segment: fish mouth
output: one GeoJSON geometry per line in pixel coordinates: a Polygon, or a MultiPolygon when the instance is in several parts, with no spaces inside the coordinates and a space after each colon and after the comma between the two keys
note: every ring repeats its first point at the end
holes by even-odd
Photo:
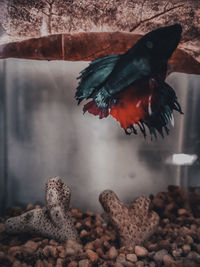
{"type": "Polygon", "coordinates": [[[172,25],[159,28],[148,33],[144,36],[131,48],[127,54],[144,55],[152,57],[154,59],[164,60],[167,61],[171,56],[174,51],[177,47],[181,39],[182,27],[180,24],[176,24],[172,25]]]}
{"type": "Polygon", "coordinates": [[[170,54],[171,57],[171,55],[178,45],[181,39],[182,30],[182,26],[179,24],[176,24],[169,26],[164,29],[165,32],[166,30],[166,39],[165,37],[163,38],[166,42],[170,42],[168,44],[168,51],[169,49],[168,53],[170,54]]]}

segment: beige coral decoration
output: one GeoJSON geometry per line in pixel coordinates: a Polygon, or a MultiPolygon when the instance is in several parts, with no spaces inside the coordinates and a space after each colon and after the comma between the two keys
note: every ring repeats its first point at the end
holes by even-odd
{"type": "Polygon", "coordinates": [[[74,226],[71,213],[69,207],[71,192],[69,187],[62,181],[60,177],[55,177],[48,180],[46,184],[46,207],[42,209],[34,209],[23,214],[19,216],[10,218],[5,223],[7,232],[15,234],[23,233],[27,233],[38,234],[42,236],[57,240],[61,242],[65,241],[69,239],[78,241],[78,235],[74,226]]]}
{"type": "Polygon", "coordinates": [[[110,190],[105,190],[100,194],[99,199],[100,202],[108,215],[111,222],[113,226],[116,230],[119,236],[120,240],[121,246],[130,246],[134,247],[136,245],[142,244],[146,240],[155,232],[159,223],[159,218],[158,214],[150,209],[150,199],[146,197],[140,197],[136,198],[134,202],[129,206],[122,203],[114,192],[110,190]]]}

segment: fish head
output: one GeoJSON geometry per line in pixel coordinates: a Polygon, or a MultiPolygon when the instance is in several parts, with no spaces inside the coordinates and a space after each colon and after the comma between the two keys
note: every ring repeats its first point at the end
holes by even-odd
{"type": "Polygon", "coordinates": [[[181,38],[182,28],[180,24],[175,24],[173,25],[159,28],[148,33],[144,36],[136,43],[136,47],[135,52],[139,52],[141,54],[149,56],[152,58],[156,58],[160,60],[168,60],[171,56],[174,51],[177,47],[179,43],[181,38]]]}

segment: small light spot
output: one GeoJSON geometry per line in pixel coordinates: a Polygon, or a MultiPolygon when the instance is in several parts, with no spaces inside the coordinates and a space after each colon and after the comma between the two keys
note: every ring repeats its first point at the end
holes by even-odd
{"type": "Polygon", "coordinates": [[[146,44],[147,48],[152,49],[154,45],[153,44],[151,41],[147,41],[146,44]]]}

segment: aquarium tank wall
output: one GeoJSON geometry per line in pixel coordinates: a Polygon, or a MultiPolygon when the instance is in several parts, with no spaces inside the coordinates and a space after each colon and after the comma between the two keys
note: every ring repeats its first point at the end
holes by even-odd
{"type": "Polygon", "coordinates": [[[193,169],[198,169],[198,161],[192,166],[181,166],[185,163],[173,161],[173,155],[183,153],[198,156],[198,93],[199,77],[195,75],[190,75],[174,73],[168,77],[168,82],[176,90],[184,115],[175,113],[175,125],[170,127],[170,136],[165,135],[164,139],[160,136],[155,140],[151,141],[150,135],[145,139],[142,134],[127,136],[121,129],[119,123],[112,118],[99,120],[90,114],[83,115],[82,109],[77,104],[74,98],[74,93],[78,82],[76,78],[81,70],[89,64],[85,62],[52,62],[16,59],[9,59],[1,62],[1,75],[3,83],[2,92],[1,122],[2,142],[1,172],[3,176],[1,189],[2,203],[7,206],[14,205],[26,205],[30,203],[44,203],[43,187],[47,178],[59,175],[73,189],[72,200],[74,205],[83,209],[99,210],[97,195],[104,189],[114,189],[122,199],[129,202],[133,197],[152,194],[166,189],[169,184],[174,184],[187,186],[187,184],[198,185],[198,173],[185,177],[185,170],[192,173],[193,169]]]}
{"type": "MultiPolygon", "coordinates": [[[[75,1],[50,1],[18,2],[5,0],[0,3],[0,35],[1,115],[1,188],[1,210],[10,205],[25,205],[29,203],[44,203],[43,186],[47,178],[59,175],[73,188],[73,203],[84,209],[100,210],[96,197],[100,191],[106,188],[114,188],[123,200],[129,201],[134,197],[143,194],[148,195],[165,189],[169,184],[194,185],[198,182],[198,103],[199,71],[198,34],[199,30],[198,15],[199,7],[195,1],[190,1],[189,7],[183,0],[179,5],[172,2],[164,3],[129,1],[122,5],[112,1],[108,3],[102,0],[97,7],[93,1],[86,1],[82,4],[75,1]],[[148,136],[144,139],[142,134],[127,136],[120,127],[120,123],[110,116],[101,120],[87,112],[83,115],[82,106],[77,106],[75,95],[79,81],[77,78],[82,70],[87,67],[92,60],[110,54],[122,54],[129,49],[146,33],[159,27],[178,23],[182,25],[182,37],[180,45],[169,62],[167,82],[174,88],[185,115],[180,115],[175,111],[175,126],[170,125],[170,135],[153,140],[148,136]]],[[[162,44],[169,42],[166,48],[162,47],[164,55],[170,46],[172,36],[162,44]]],[[[156,39],[157,43],[162,42],[163,36],[156,39]]]]}
{"type": "Polygon", "coordinates": [[[200,128],[199,124],[200,102],[200,8],[199,1],[193,0],[168,1],[106,0],[39,0],[33,1],[2,0],[0,4],[0,207],[0,266],[5,267],[37,267],[41,266],[72,267],[121,267],[200,266],[200,128]]]}

